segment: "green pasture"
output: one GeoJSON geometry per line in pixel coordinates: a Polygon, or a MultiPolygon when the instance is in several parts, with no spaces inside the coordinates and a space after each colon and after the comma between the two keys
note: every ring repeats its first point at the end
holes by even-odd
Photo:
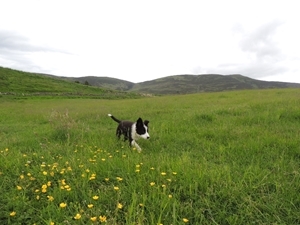
{"type": "Polygon", "coordinates": [[[270,90],[239,91],[167,96],[138,99],[108,100],[95,99],[17,98],[0,97],[0,224],[107,224],[111,225],[128,224],[132,225],[209,224],[300,224],[300,89],[274,89],[270,90]],[[141,153],[130,147],[127,142],[118,141],[115,135],[116,123],[106,115],[110,113],[120,119],[135,120],[139,117],[149,120],[151,139],[137,141],[142,149],[141,153]]]}

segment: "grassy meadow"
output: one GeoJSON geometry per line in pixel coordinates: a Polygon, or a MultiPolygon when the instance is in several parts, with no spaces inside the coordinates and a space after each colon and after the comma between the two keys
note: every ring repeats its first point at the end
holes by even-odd
{"type": "Polygon", "coordinates": [[[300,89],[273,89],[269,90],[239,91],[156,97],[140,99],[107,100],[95,99],[41,99],[37,98],[19,99],[0,97],[0,224],[116,224],[147,224],[151,225],[200,224],[300,224],[300,89]],[[142,149],[140,153],[115,137],[116,123],[106,115],[109,113],[120,119],[136,120],[139,116],[149,121],[151,139],[137,141],[142,149]]]}

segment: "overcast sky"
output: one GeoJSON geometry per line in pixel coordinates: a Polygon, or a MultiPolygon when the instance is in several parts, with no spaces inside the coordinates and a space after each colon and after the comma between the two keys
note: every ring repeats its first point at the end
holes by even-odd
{"type": "Polygon", "coordinates": [[[300,24],[299,1],[295,0],[280,1],[276,0],[269,1],[265,0],[220,0],[198,1],[182,0],[135,0],[85,0],[80,1],[72,0],[0,0],[1,9],[0,18],[0,66],[31,72],[44,73],[60,76],[78,77],[83,76],[104,76],[117,78],[135,82],[141,82],[171,75],[188,74],[240,74],[256,79],[272,81],[300,82],[300,24]]]}

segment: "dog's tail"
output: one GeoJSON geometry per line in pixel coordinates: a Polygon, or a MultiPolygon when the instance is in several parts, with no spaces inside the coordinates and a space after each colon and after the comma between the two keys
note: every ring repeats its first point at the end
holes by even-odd
{"type": "Polygon", "coordinates": [[[112,119],[118,123],[122,122],[116,118],[111,114],[108,114],[108,116],[112,118],[112,119]]]}

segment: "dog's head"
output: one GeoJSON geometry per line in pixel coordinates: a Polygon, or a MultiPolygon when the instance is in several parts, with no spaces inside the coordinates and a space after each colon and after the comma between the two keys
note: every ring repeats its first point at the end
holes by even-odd
{"type": "Polygon", "coordinates": [[[143,121],[140,117],[136,122],[136,132],[141,138],[145,139],[149,139],[150,137],[149,132],[148,134],[149,129],[148,125],[149,121],[147,120],[143,121]]]}

